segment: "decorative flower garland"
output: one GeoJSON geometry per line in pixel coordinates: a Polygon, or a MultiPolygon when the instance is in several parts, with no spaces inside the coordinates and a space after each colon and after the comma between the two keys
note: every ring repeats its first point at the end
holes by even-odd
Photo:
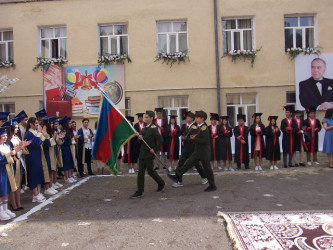
{"type": "Polygon", "coordinates": [[[293,60],[300,54],[308,55],[315,54],[319,55],[321,53],[319,49],[319,47],[315,47],[317,48],[288,48],[285,53],[288,54],[290,60],[293,60]]]}
{"type": "Polygon", "coordinates": [[[244,61],[246,60],[250,60],[251,62],[251,67],[253,67],[255,61],[256,55],[257,57],[257,52],[261,51],[262,46],[260,49],[254,50],[232,50],[227,53],[223,53],[225,54],[221,57],[231,57],[232,61],[232,62],[236,63],[237,60],[243,59],[244,61]]]}
{"type": "Polygon", "coordinates": [[[107,65],[117,63],[124,63],[124,62],[126,59],[128,63],[132,62],[128,55],[126,54],[113,54],[115,55],[110,54],[106,54],[98,58],[98,64],[99,66],[103,65],[107,65]]]}
{"type": "Polygon", "coordinates": [[[43,69],[44,65],[45,66],[47,67],[47,70],[50,66],[51,65],[55,65],[62,66],[68,62],[68,60],[62,57],[56,58],[47,58],[37,57],[37,64],[34,66],[33,71],[35,71],[39,68],[43,69]]]}
{"type": "Polygon", "coordinates": [[[177,52],[175,53],[159,53],[156,57],[154,62],[162,60],[162,64],[166,62],[167,66],[170,62],[170,69],[174,63],[178,62],[179,65],[181,62],[185,62],[186,60],[190,61],[187,52],[177,52]]]}
{"type": "Polygon", "coordinates": [[[10,61],[6,60],[4,61],[0,61],[0,68],[7,68],[7,69],[11,67],[15,68],[16,65],[15,65],[13,61],[10,61]]]}

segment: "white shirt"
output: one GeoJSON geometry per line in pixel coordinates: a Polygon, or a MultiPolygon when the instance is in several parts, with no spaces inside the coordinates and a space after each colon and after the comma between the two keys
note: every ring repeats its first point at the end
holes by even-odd
{"type": "Polygon", "coordinates": [[[212,125],[211,127],[212,129],[212,133],[215,134],[216,130],[216,125],[212,125]]]}
{"type": "Polygon", "coordinates": [[[162,127],[162,123],[163,119],[158,119],[157,117],[156,121],[158,126],[158,131],[161,135],[162,133],[160,127],[162,127]]]}
{"type": "MultiPolygon", "coordinates": [[[[316,83],[316,84],[319,91],[322,96],[322,84],[319,82],[316,83]]],[[[319,81],[322,80],[321,78],[319,81]]]]}
{"type": "Polygon", "coordinates": [[[92,148],[91,143],[91,138],[88,138],[90,134],[90,130],[88,129],[82,128],[83,132],[88,139],[89,140],[85,143],[85,147],[86,149],[90,149],[92,148]]]}

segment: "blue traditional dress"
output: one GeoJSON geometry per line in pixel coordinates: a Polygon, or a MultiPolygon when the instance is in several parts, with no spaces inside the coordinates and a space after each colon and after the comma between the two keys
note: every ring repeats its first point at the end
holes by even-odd
{"type": "Polygon", "coordinates": [[[45,138],[42,134],[30,128],[25,134],[24,139],[32,142],[27,148],[30,153],[25,156],[26,162],[28,185],[31,190],[35,188],[40,184],[49,182],[49,177],[46,160],[43,151],[42,145],[45,138]]]}
{"type": "MultiPolygon", "coordinates": [[[[333,131],[332,129],[330,130],[325,131],[324,141],[323,146],[323,153],[329,154],[333,154],[333,131]]],[[[323,123],[327,123],[327,125],[328,127],[333,125],[333,118],[324,118],[322,122],[323,123]]]]}
{"type": "Polygon", "coordinates": [[[15,182],[13,169],[13,165],[12,165],[14,162],[10,154],[10,150],[9,146],[5,145],[0,145],[0,197],[4,197],[8,195],[8,194],[17,190],[16,184],[15,182]]]}

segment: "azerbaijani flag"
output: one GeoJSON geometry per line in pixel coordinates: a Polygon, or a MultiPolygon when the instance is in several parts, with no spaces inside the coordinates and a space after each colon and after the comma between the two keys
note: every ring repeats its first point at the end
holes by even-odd
{"type": "Polygon", "coordinates": [[[94,142],[92,154],[92,159],[101,161],[109,167],[116,176],[118,171],[117,162],[118,156],[121,150],[121,147],[126,143],[133,137],[135,136],[135,131],[134,129],[111,101],[107,100],[103,94],[103,99],[100,111],[99,119],[94,142]]]}

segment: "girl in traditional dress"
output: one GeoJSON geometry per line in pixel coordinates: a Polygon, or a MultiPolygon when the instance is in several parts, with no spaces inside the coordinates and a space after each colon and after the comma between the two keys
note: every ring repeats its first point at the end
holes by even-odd
{"type": "Polygon", "coordinates": [[[264,139],[263,137],[265,133],[265,127],[262,123],[261,118],[262,113],[254,113],[252,117],[254,118],[254,122],[250,128],[251,140],[251,158],[253,158],[255,163],[255,170],[258,171],[262,171],[262,167],[261,165],[262,161],[262,157],[266,156],[265,155],[265,148],[264,139]]]}
{"type": "Polygon", "coordinates": [[[8,133],[8,139],[7,143],[12,151],[15,151],[16,154],[13,157],[14,162],[13,165],[15,181],[17,187],[16,191],[9,194],[9,197],[13,211],[19,211],[24,209],[21,205],[21,185],[23,181],[23,177],[26,173],[25,163],[23,157],[23,150],[27,150],[23,147],[30,145],[31,141],[21,141],[18,135],[19,129],[18,122],[17,124],[16,118],[8,121],[9,128],[7,129],[8,133]]]}
{"type": "Polygon", "coordinates": [[[322,122],[323,126],[323,127],[325,130],[324,142],[323,147],[323,153],[326,153],[328,158],[329,166],[331,168],[333,168],[333,109],[328,109],[325,114],[325,117],[322,122]]]}
{"type": "Polygon", "coordinates": [[[221,127],[222,137],[220,143],[220,152],[221,158],[224,164],[224,170],[227,171],[235,171],[232,167],[232,159],[231,138],[233,136],[232,129],[229,124],[228,120],[230,116],[222,116],[220,117],[222,122],[221,127]]]}
{"type": "MultiPolygon", "coordinates": [[[[11,151],[9,146],[6,143],[7,139],[7,135],[6,128],[8,127],[1,127],[0,130],[0,220],[3,221],[16,217],[15,213],[11,212],[8,208],[8,196],[11,192],[15,192],[17,189],[14,176],[13,165],[14,161],[12,157],[16,153],[14,149],[11,151]]],[[[21,148],[19,147],[16,149],[21,150],[21,148]]]]}
{"type": "Polygon", "coordinates": [[[72,153],[71,146],[73,142],[73,134],[69,126],[69,124],[71,120],[69,117],[64,117],[63,119],[59,121],[61,130],[61,131],[66,133],[63,139],[62,138],[63,142],[60,147],[61,151],[62,161],[63,165],[63,169],[65,177],[65,183],[73,183],[77,181],[72,177],[72,171],[74,168],[74,159],[72,153]]]}
{"type": "Polygon", "coordinates": [[[42,128],[35,117],[30,117],[28,121],[27,130],[24,137],[25,140],[31,141],[31,144],[27,148],[29,152],[25,157],[26,161],[27,173],[28,185],[30,189],[33,193],[33,197],[32,202],[43,202],[46,200],[41,191],[41,184],[49,183],[49,176],[48,172],[47,163],[43,151],[42,145],[45,138],[43,134],[47,133],[46,132],[46,127],[42,128]]]}
{"type": "Polygon", "coordinates": [[[176,168],[179,158],[179,136],[181,135],[181,131],[180,128],[177,124],[176,119],[177,115],[169,115],[170,117],[169,124],[165,133],[166,143],[165,142],[167,153],[167,158],[169,161],[169,166],[168,170],[171,171],[176,168]]]}
{"type": "Polygon", "coordinates": [[[269,124],[266,128],[265,130],[266,140],[266,159],[270,161],[270,170],[278,170],[277,163],[277,161],[279,161],[281,156],[279,138],[281,134],[281,132],[276,123],[278,116],[269,116],[268,121],[269,119],[269,124]]]}

